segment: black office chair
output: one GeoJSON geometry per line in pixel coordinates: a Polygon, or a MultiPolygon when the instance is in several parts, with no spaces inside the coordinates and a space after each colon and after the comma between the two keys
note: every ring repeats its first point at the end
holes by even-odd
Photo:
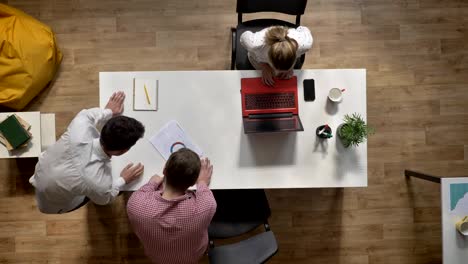
{"type": "Polygon", "coordinates": [[[217,190],[213,192],[218,205],[217,210],[212,222],[209,227],[208,231],[210,239],[209,259],[211,264],[257,264],[264,263],[274,255],[278,249],[276,239],[268,224],[267,220],[271,213],[267,198],[263,189],[251,189],[249,190],[217,190]],[[215,246],[213,240],[214,239],[232,238],[249,232],[263,225],[266,231],[236,243],[220,246],[215,246]]]}
{"type": "MultiPolygon", "coordinates": [[[[247,52],[240,43],[240,36],[246,31],[256,32],[268,27],[277,25],[290,27],[291,28],[297,28],[300,24],[301,15],[303,15],[307,4],[307,0],[237,0],[237,6],[236,11],[238,14],[238,24],[236,28],[231,28],[232,38],[231,70],[237,69],[240,70],[252,70],[254,69],[247,56],[247,52]],[[242,13],[256,13],[258,12],[274,12],[292,15],[296,15],[296,23],[294,24],[286,21],[275,19],[258,19],[246,21],[242,21],[242,13]]],[[[294,69],[301,69],[305,59],[305,53],[296,62],[294,69]]]]}

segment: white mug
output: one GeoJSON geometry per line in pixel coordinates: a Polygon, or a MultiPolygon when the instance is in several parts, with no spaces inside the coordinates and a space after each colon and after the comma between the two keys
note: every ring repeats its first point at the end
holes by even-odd
{"type": "Polygon", "coordinates": [[[342,90],[338,88],[331,88],[328,95],[329,100],[330,100],[337,103],[342,101],[342,90]]]}
{"type": "Polygon", "coordinates": [[[459,232],[463,235],[466,236],[468,236],[468,216],[465,216],[465,217],[456,223],[456,227],[459,232]]]}

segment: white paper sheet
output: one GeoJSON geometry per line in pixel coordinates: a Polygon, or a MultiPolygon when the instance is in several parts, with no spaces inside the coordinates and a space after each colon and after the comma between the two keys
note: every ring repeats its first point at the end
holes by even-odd
{"type": "Polygon", "coordinates": [[[133,106],[134,110],[141,110],[156,111],[158,106],[158,80],[152,79],[148,79],[134,78],[134,87],[133,91],[134,93],[133,102],[133,106]]]}
{"type": "Polygon", "coordinates": [[[195,144],[194,144],[192,140],[185,132],[179,124],[174,120],[170,120],[166,125],[161,128],[157,134],[150,138],[151,143],[162,156],[166,161],[172,153],[180,149],[185,147],[197,153],[201,157],[203,154],[202,150],[195,144]]]}

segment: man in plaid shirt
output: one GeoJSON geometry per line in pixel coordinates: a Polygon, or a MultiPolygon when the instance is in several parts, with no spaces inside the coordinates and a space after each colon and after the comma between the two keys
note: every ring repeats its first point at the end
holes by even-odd
{"type": "Polygon", "coordinates": [[[207,229],[216,210],[216,202],[208,186],[210,182],[213,169],[209,159],[205,158],[201,160],[195,152],[185,148],[173,153],[167,161],[163,172],[164,178],[154,175],[148,183],[132,194],[127,205],[128,216],[134,231],[144,246],[145,252],[154,263],[177,264],[197,263],[206,251],[208,244],[208,236],[207,229]],[[197,187],[196,191],[186,190],[196,183],[197,187]]]}

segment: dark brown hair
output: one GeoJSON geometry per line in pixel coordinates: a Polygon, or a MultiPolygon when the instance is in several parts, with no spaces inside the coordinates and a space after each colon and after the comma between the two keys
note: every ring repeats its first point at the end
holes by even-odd
{"type": "Polygon", "coordinates": [[[295,63],[296,59],[296,54],[298,47],[298,43],[293,39],[288,36],[288,28],[281,26],[273,26],[266,32],[265,39],[266,43],[270,48],[268,54],[271,61],[275,69],[285,71],[291,69],[295,63]]]}
{"type": "Polygon", "coordinates": [[[100,141],[105,150],[110,151],[121,151],[129,149],[141,138],[143,137],[145,131],[144,127],[140,122],[133,118],[124,116],[118,116],[110,119],[104,126],[101,131],[100,141]]]}
{"type": "Polygon", "coordinates": [[[179,191],[184,191],[191,186],[195,184],[198,178],[200,172],[201,164],[199,156],[191,150],[186,148],[183,148],[171,154],[165,165],[165,178],[166,184],[179,191]]]}

